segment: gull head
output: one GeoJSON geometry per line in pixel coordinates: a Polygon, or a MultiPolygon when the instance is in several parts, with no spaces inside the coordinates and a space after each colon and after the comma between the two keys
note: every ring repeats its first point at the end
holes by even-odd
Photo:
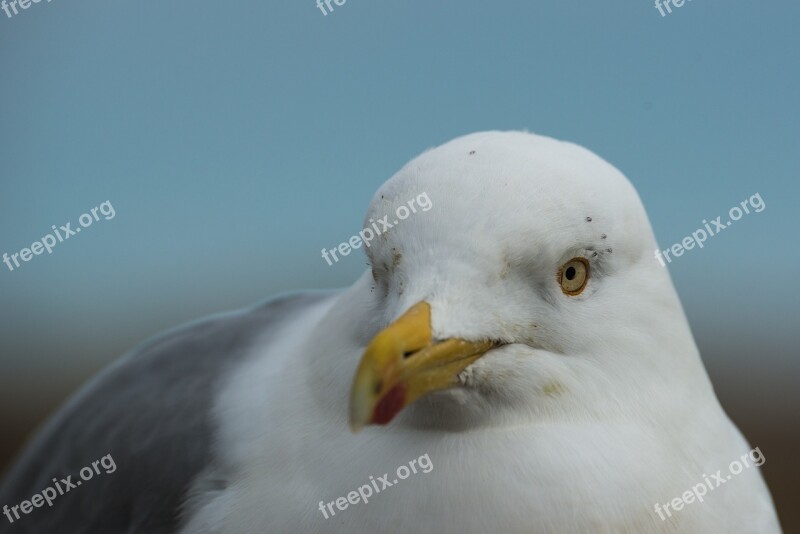
{"type": "Polygon", "coordinates": [[[350,425],[356,431],[369,424],[387,424],[400,413],[397,424],[459,429],[488,425],[536,423],[546,419],[619,417],[658,408],[665,395],[702,386],[705,379],[688,326],[668,274],[653,255],[657,245],[640,198],[626,176],[592,152],[574,144],[524,132],[486,132],[464,136],[426,152],[407,164],[375,193],[367,214],[364,228],[383,229],[366,248],[372,271],[370,315],[376,326],[356,370],[350,397],[350,425]]]}

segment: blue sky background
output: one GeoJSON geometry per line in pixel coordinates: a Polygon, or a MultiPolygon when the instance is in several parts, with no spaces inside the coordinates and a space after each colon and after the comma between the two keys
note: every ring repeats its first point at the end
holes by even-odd
{"type": "Polygon", "coordinates": [[[363,257],[352,255],[330,268],[319,254],[357,232],[373,191],[411,157],[456,136],[484,129],[525,129],[583,144],[621,169],[637,187],[664,248],[758,191],[767,205],[669,266],[714,379],[750,385],[779,404],[798,377],[798,174],[800,151],[797,3],[695,0],[662,18],[651,2],[383,1],[350,0],[325,17],[311,0],[284,2],[174,0],[156,3],[85,0],[55,0],[35,4],[10,20],[0,11],[0,251],[16,252],[103,201],[110,200],[118,213],[11,273],[0,263],[0,412],[5,420],[38,417],[92,372],[151,334],[215,311],[240,307],[291,289],[348,286],[366,266],[363,257]]]}

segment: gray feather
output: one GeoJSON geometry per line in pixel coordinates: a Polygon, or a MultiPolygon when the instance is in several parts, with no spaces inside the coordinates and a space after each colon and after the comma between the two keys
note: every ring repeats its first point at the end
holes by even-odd
{"type": "Polygon", "coordinates": [[[323,294],[305,294],[279,298],[254,309],[210,318],[167,333],[133,351],[94,379],[56,414],[26,449],[0,485],[0,506],[13,506],[54,485],[53,478],[61,479],[70,474],[76,483],[80,469],[111,453],[117,470],[109,474],[100,466],[101,473],[54,500],[51,508],[45,504],[11,523],[0,514],[0,533],[118,534],[140,532],[151,534],[170,534],[176,532],[180,521],[180,510],[193,479],[212,463],[214,430],[210,413],[219,388],[227,374],[245,358],[254,339],[275,330],[294,313],[323,298],[323,294]]]}

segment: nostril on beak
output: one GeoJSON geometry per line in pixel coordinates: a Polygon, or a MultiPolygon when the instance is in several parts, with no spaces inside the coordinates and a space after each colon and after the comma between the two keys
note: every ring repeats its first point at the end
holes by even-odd
{"type": "Polygon", "coordinates": [[[403,353],[403,359],[406,359],[410,357],[419,351],[406,351],[404,352],[403,353]]]}

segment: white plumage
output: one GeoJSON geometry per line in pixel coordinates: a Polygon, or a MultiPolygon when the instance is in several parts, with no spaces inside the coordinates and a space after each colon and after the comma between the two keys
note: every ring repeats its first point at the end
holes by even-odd
{"type": "Polygon", "coordinates": [[[327,532],[545,533],[614,532],[780,532],[771,499],[758,470],[753,466],[662,522],[653,505],[667,502],[751,450],[717,402],[668,273],[652,255],[657,246],[645,211],[633,187],[619,171],[580,146],[522,132],[487,132],[461,137],[412,160],[375,194],[366,219],[378,219],[425,191],[434,205],[427,213],[416,213],[375,240],[367,251],[377,280],[369,270],[348,289],[327,295],[283,318],[277,332],[250,347],[247,359],[224,381],[214,408],[218,462],[195,482],[182,533],[327,532]],[[460,387],[425,395],[386,426],[369,426],[356,435],[348,428],[348,404],[354,373],[371,338],[415,304],[429,302],[434,339],[457,338],[503,342],[460,373],[460,387]],[[352,504],[326,520],[318,507],[319,501],[329,502],[426,453],[432,462],[432,472],[414,474],[364,503],[352,504]],[[573,257],[586,257],[592,270],[585,290],[578,296],[565,295],[557,281],[558,268],[573,257]]]}

